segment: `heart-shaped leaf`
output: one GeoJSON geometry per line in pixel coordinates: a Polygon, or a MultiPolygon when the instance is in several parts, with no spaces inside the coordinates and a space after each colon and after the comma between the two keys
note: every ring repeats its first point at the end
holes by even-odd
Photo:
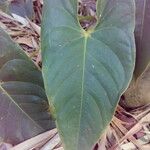
{"type": "Polygon", "coordinates": [[[80,25],[77,16],[77,0],[45,0],[43,12],[42,41],[43,73],[44,81],[46,90],[50,104],[57,121],[57,125],[62,141],[63,141],[65,150],[90,150],[94,144],[102,134],[111,120],[120,96],[127,87],[132,76],[134,66],[135,56],[134,33],[134,23],[135,15],[134,0],[97,0],[97,17],[98,19],[96,27],[85,32],[80,25]]]}
{"type": "Polygon", "coordinates": [[[26,55],[19,46],[15,44],[5,32],[1,28],[0,30],[0,87],[0,137],[1,139],[10,143],[15,144],[29,138],[34,136],[46,130],[50,129],[54,127],[54,121],[51,120],[51,117],[48,111],[48,107],[47,98],[44,91],[42,77],[41,73],[30,59],[26,55]]]}
{"type": "Polygon", "coordinates": [[[135,76],[136,78],[140,76],[143,72],[147,66],[150,62],[150,28],[150,1],[148,0],[135,0],[136,4],[136,25],[135,34],[136,44],[137,54],[136,59],[135,76]]]}

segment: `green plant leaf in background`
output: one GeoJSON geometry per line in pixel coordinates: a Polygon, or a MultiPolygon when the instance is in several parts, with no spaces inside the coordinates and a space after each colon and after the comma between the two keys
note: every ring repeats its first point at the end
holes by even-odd
{"type": "Polygon", "coordinates": [[[136,50],[137,50],[136,57],[136,62],[134,74],[134,77],[130,85],[130,86],[126,92],[124,93],[125,99],[122,104],[127,108],[133,109],[141,106],[146,105],[150,103],[150,95],[148,91],[150,91],[150,46],[150,28],[149,30],[150,24],[150,1],[148,0],[135,0],[136,8],[136,25],[135,32],[136,50]]]}
{"type": "Polygon", "coordinates": [[[144,72],[139,76],[135,82],[131,82],[130,86],[126,91],[124,94],[125,100],[123,102],[123,106],[127,108],[128,109],[132,109],[143,106],[150,104],[150,91],[149,93],[150,89],[150,63],[146,68],[144,72]]]}
{"type": "Polygon", "coordinates": [[[135,34],[136,44],[137,54],[136,59],[135,74],[135,78],[139,77],[143,72],[147,66],[150,62],[150,28],[150,1],[148,0],[135,0],[136,4],[136,23],[135,34]]]}
{"type": "Polygon", "coordinates": [[[134,67],[135,56],[134,33],[135,8],[134,4],[134,0],[98,0],[97,5],[97,17],[98,19],[96,27],[85,32],[80,25],[77,16],[77,0],[45,0],[44,3],[43,14],[42,37],[42,54],[43,66],[42,70],[43,74],[46,91],[50,105],[56,118],[57,125],[65,150],[90,150],[94,144],[102,134],[111,120],[120,96],[127,87],[131,79],[134,67]]]}
{"type": "Polygon", "coordinates": [[[30,18],[31,20],[34,16],[33,3],[33,1],[31,0],[14,0],[16,1],[12,1],[9,6],[9,9],[11,13],[16,14],[25,18],[26,17],[30,18]]]}
{"type": "Polygon", "coordinates": [[[8,142],[12,144],[16,144],[24,140],[32,137],[46,130],[50,129],[54,127],[54,121],[51,120],[51,117],[48,111],[48,107],[47,98],[44,90],[42,77],[41,73],[30,59],[26,55],[20,47],[14,43],[6,33],[1,29],[0,30],[0,87],[0,138],[6,142],[8,142]]]}
{"type": "Polygon", "coordinates": [[[12,14],[16,14],[25,18],[26,17],[31,18],[29,19],[33,19],[34,17],[33,2],[32,0],[0,0],[0,10],[4,11],[5,13],[12,14]]]}

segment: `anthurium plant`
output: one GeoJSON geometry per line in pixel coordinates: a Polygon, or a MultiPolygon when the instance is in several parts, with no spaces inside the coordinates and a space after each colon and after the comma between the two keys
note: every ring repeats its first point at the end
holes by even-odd
{"type": "MultiPolygon", "coordinates": [[[[126,107],[132,107],[137,101],[135,96],[132,100],[130,95],[136,95],[139,93],[137,89],[142,86],[135,86],[136,85],[143,85],[143,81],[147,85],[141,88],[149,87],[149,49],[150,33],[148,29],[150,11],[149,10],[150,2],[147,0],[143,1],[137,0],[97,0],[96,5],[97,23],[85,31],[80,24],[78,14],[78,0],[45,0],[43,10],[41,41],[42,71],[36,67],[32,60],[28,58],[21,48],[8,36],[6,32],[0,29],[0,138],[11,143],[16,144],[52,128],[57,127],[60,136],[65,150],[91,150],[98,139],[102,137],[113,117],[117,105],[121,96],[125,91],[126,107]],[[131,80],[136,80],[134,87],[127,90],[131,80]]],[[[144,106],[149,98],[147,95],[145,103],[139,103],[144,106]]]]}
{"type": "Polygon", "coordinates": [[[64,145],[65,150],[91,150],[95,142],[99,139],[106,129],[112,118],[119,99],[120,97],[127,87],[132,77],[135,63],[135,44],[134,39],[135,17],[135,5],[133,0],[97,0],[97,22],[96,26],[85,31],[80,25],[78,17],[77,0],[45,0],[43,11],[42,40],[42,60],[43,65],[42,70],[45,88],[48,98],[51,110],[51,112],[55,118],[57,127],[64,145]]]}
{"type": "Polygon", "coordinates": [[[14,43],[7,34],[0,27],[0,136],[3,141],[8,142],[12,144],[16,144],[34,136],[47,130],[55,127],[55,124],[51,117],[50,113],[48,111],[48,103],[46,95],[44,89],[43,81],[41,72],[28,57],[23,51],[20,46],[14,43]]]}

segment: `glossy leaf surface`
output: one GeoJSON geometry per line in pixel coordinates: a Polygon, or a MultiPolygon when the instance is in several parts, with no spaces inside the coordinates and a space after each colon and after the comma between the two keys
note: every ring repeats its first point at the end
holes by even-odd
{"type": "Polygon", "coordinates": [[[134,17],[135,13],[133,0],[98,0],[97,9],[98,22],[95,28],[87,31],[84,31],[79,24],[77,16],[77,0],[45,0],[43,12],[42,41],[43,73],[45,86],[49,101],[50,104],[57,121],[57,125],[62,141],[63,141],[65,150],[90,150],[94,144],[102,134],[111,120],[120,96],[127,87],[133,72],[135,55],[134,34],[134,17]]]}
{"type": "Polygon", "coordinates": [[[50,129],[54,127],[54,123],[51,119],[51,115],[47,112],[48,108],[47,98],[44,90],[42,77],[41,73],[30,59],[26,55],[20,47],[14,43],[6,33],[1,29],[0,30],[0,87],[0,139],[13,144],[19,143],[24,140],[34,136],[46,130],[50,129]]]}
{"type": "Polygon", "coordinates": [[[135,32],[136,46],[137,52],[136,61],[135,76],[136,78],[140,76],[143,72],[147,66],[150,62],[150,1],[148,0],[135,0],[136,4],[136,28],[135,32]]]}

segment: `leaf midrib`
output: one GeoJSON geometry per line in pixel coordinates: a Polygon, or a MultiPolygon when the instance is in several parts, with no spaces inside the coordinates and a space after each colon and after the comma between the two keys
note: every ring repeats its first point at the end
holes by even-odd
{"type": "Polygon", "coordinates": [[[81,100],[80,107],[79,122],[79,128],[77,141],[77,148],[79,146],[78,143],[79,144],[80,130],[81,122],[82,114],[83,102],[84,98],[83,100],[84,92],[84,88],[85,76],[85,72],[86,58],[87,44],[88,37],[84,37],[84,44],[83,49],[84,47],[83,54],[83,63],[82,74],[82,78],[81,93],[81,100]]]}
{"type": "Polygon", "coordinates": [[[4,93],[15,105],[16,106],[20,109],[18,110],[22,110],[20,111],[33,122],[36,126],[37,127],[38,127],[42,130],[44,129],[36,123],[28,114],[24,112],[21,108],[13,99],[8,93],[1,85],[0,83],[0,88],[4,93]]]}

